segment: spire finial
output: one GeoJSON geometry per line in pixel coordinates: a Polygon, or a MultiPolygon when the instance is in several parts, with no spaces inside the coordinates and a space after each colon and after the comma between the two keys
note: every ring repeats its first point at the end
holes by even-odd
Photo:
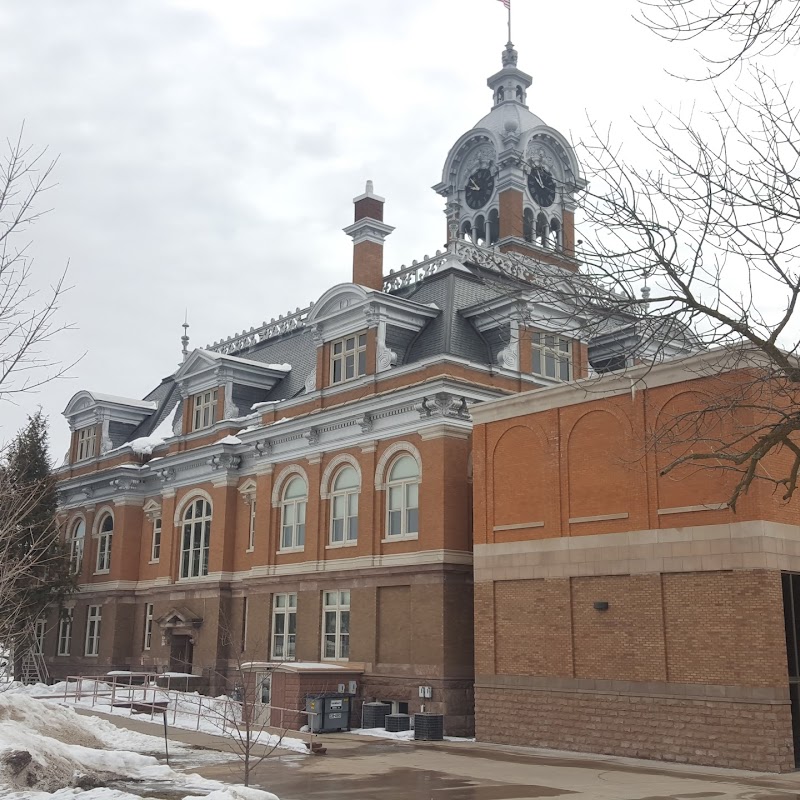
{"type": "Polygon", "coordinates": [[[509,39],[502,54],[502,61],[503,67],[517,67],[518,54],[514,47],[512,42],[509,39]]]}
{"type": "Polygon", "coordinates": [[[188,330],[189,326],[188,321],[188,308],[185,312],[185,319],[182,325],[184,332],[181,338],[182,346],[182,353],[183,361],[185,362],[188,355],[188,347],[189,341],[188,330]]]}

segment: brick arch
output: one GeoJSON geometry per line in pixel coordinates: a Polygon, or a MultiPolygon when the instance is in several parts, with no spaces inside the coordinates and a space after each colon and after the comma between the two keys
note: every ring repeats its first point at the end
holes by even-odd
{"type": "Polygon", "coordinates": [[[359,484],[361,487],[362,477],[360,466],[356,458],[350,454],[339,454],[332,459],[326,467],[323,473],[320,484],[320,498],[324,500],[328,499],[330,495],[330,483],[335,473],[344,465],[348,465],[354,468],[358,476],[359,484]]]}
{"type": "Polygon", "coordinates": [[[84,536],[88,531],[87,520],[85,512],[78,512],[67,518],[64,528],[66,530],[67,540],[69,540],[76,525],[80,521],[84,521],[84,536]]]}
{"type": "Polygon", "coordinates": [[[731,420],[724,417],[702,412],[716,403],[716,399],[707,393],[694,390],[686,390],[668,398],[658,410],[655,426],[651,433],[657,471],[657,495],[659,508],[673,508],[723,504],[729,499],[736,476],[734,472],[720,469],[722,462],[711,461],[680,465],[664,476],[661,471],[680,456],[694,452],[705,452],[713,448],[714,440],[724,441],[733,435],[731,420]],[[712,441],[701,442],[706,438],[712,441]]]}
{"type": "Polygon", "coordinates": [[[610,515],[630,512],[632,483],[636,469],[636,460],[631,443],[631,425],[627,415],[605,408],[589,410],[574,421],[567,438],[567,462],[568,474],[567,491],[568,515],[570,519],[610,515]]]}
{"type": "Polygon", "coordinates": [[[116,531],[116,523],[113,506],[106,504],[100,507],[95,514],[92,527],[92,536],[99,535],[102,523],[106,516],[111,516],[112,520],[114,523],[113,530],[116,531]]]}
{"type": "Polygon", "coordinates": [[[416,460],[419,471],[419,480],[422,481],[422,461],[421,456],[417,448],[409,442],[404,441],[394,443],[388,447],[379,460],[376,467],[375,478],[375,490],[385,490],[386,486],[384,478],[388,466],[401,452],[411,456],[416,460]]]}
{"type": "Polygon", "coordinates": [[[177,526],[181,524],[183,515],[191,502],[199,498],[203,498],[208,502],[212,512],[213,518],[213,501],[210,494],[202,489],[196,488],[188,492],[176,506],[174,514],[174,525],[177,526]]]}
{"type": "Polygon", "coordinates": [[[496,442],[492,451],[492,526],[521,525],[528,523],[547,523],[553,516],[553,504],[549,492],[553,479],[558,480],[551,448],[539,426],[515,425],[504,432],[496,442]]]}
{"type": "Polygon", "coordinates": [[[303,467],[298,464],[291,464],[282,470],[275,481],[273,488],[271,501],[273,507],[279,507],[283,490],[288,479],[295,475],[301,476],[304,480],[308,491],[309,491],[309,480],[306,472],[303,467]]]}

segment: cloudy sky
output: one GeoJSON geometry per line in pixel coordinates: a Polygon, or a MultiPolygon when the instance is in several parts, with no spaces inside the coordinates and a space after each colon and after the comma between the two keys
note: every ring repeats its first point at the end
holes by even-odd
{"type": "MultiPolygon", "coordinates": [[[[500,67],[500,54],[506,39],[505,12],[498,0],[283,0],[37,0],[0,6],[0,74],[4,74],[0,134],[14,138],[24,120],[26,142],[59,157],[55,186],[41,203],[52,211],[29,232],[37,285],[46,286],[69,261],[69,290],[59,318],[75,326],[51,344],[50,356],[65,363],[86,352],[69,377],[0,410],[0,439],[7,439],[38,404],[51,417],[54,454],[64,453],[69,433],[61,413],[71,395],[81,388],[140,398],[178,365],[184,310],[188,310],[192,346],[202,346],[316,299],[328,286],[350,278],[351,242],[340,229],[352,221],[352,201],[369,177],[387,201],[386,221],[397,228],[386,244],[386,267],[397,267],[443,246],[445,230],[442,200],[432,191],[450,145],[491,108],[486,78],[500,67]]],[[[514,41],[520,54],[519,66],[535,78],[528,104],[537,115],[576,141],[587,135],[587,119],[614,126],[617,138],[635,151],[629,118],[659,101],[674,109],[696,90],[666,76],[664,69],[691,57],[691,50],[663,43],[631,19],[638,9],[635,0],[574,0],[570,4],[514,0],[514,41]]]]}

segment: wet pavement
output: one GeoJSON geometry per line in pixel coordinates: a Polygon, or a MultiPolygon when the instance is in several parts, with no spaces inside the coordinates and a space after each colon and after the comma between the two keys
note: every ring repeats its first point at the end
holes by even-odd
{"type": "MultiPolygon", "coordinates": [[[[661,764],[654,762],[566,754],[470,743],[400,742],[340,734],[323,738],[329,751],[322,757],[283,755],[265,760],[254,772],[250,784],[272,791],[283,800],[409,800],[515,800],[562,797],[572,800],[796,800],[800,800],[800,774],[781,775],[661,764]]],[[[198,770],[201,774],[221,780],[241,780],[240,766],[231,763],[198,770]]]]}
{"type": "MultiPolygon", "coordinates": [[[[648,761],[463,742],[405,742],[346,734],[336,734],[319,737],[327,748],[326,755],[312,756],[276,751],[254,769],[250,784],[274,792],[282,800],[508,800],[563,797],[569,800],[800,800],[800,772],[781,775],[669,764],[648,761]]],[[[242,762],[231,754],[230,741],[222,737],[170,728],[170,738],[227,754],[228,761],[214,763],[214,758],[189,759],[175,767],[227,782],[242,783],[242,762]]],[[[152,734],[152,726],[140,720],[105,716],[114,723],[152,734]]]]}

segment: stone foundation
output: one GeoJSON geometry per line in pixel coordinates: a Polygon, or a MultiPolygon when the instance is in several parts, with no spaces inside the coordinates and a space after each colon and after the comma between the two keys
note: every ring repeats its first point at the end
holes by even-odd
{"type": "Polygon", "coordinates": [[[476,736],[479,741],[567,750],[731,768],[784,773],[795,769],[788,692],[786,700],[737,700],[579,691],[547,691],[516,687],[476,686],[476,736]]]}

